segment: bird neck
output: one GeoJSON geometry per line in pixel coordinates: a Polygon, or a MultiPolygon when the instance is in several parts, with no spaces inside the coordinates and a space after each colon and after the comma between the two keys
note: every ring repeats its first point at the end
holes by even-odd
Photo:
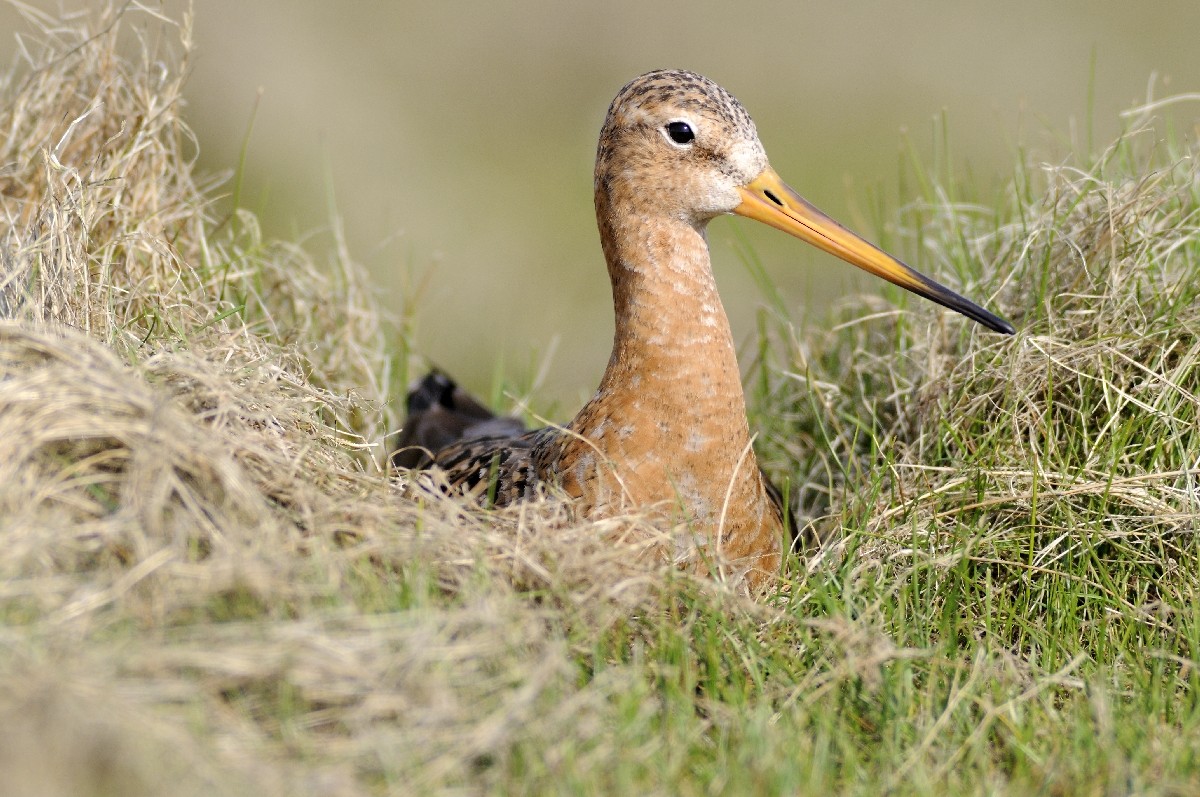
{"type": "MultiPolygon", "coordinates": [[[[598,191],[597,206],[600,231],[612,283],[616,321],[613,351],[598,391],[569,424],[568,434],[555,436],[538,457],[553,464],[552,470],[565,493],[578,499],[585,513],[611,514],[635,506],[667,512],[671,519],[685,519],[684,531],[712,546],[703,557],[735,563],[737,571],[772,572],[777,566],[782,519],[772,503],[752,448],[738,366],[729,323],[716,290],[703,227],[639,211],[634,197],[610,205],[598,191]]],[[[673,557],[700,557],[691,536],[667,554],[673,557]]]]}
{"type": "Polygon", "coordinates": [[[625,407],[645,407],[647,412],[671,417],[655,418],[655,422],[679,420],[685,423],[698,417],[710,422],[718,421],[743,432],[737,442],[748,444],[749,438],[741,381],[731,330],[713,277],[704,227],[662,216],[630,212],[612,213],[598,197],[598,220],[613,291],[615,326],[613,350],[598,393],[613,402],[619,396],[629,399],[625,407]]]}

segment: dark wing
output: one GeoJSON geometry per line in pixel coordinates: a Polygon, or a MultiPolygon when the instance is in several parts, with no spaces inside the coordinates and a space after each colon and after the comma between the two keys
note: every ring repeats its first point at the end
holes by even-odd
{"type": "Polygon", "coordinates": [[[525,433],[525,426],[519,419],[495,415],[443,373],[434,370],[412,386],[406,399],[406,420],[390,459],[394,467],[408,469],[429,467],[442,450],[468,440],[513,438],[525,433]]]}
{"type": "Polygon", "coordinates": [[[438,452],[431,465],[444,474],[451,491],[471,493],[488,505],[503,506],[533,497],[541,480],[535,463],[537,446],[547,429],[540,429],[517,436],[495,436],[463,440],[438,452]]]}
{"type": "Polygon", "coordinates": [[[407,417],[391,460],[394,467],[409,469],[435,468],[443,473],[451,492],[470,492],[490,505],[504,505],[534,496],[539,480],[535,451],[558,431],[550,427],[529,432],[519,419],[495,415],[443,373],[433,370],[411,388],[406,400],[407,417]]]}

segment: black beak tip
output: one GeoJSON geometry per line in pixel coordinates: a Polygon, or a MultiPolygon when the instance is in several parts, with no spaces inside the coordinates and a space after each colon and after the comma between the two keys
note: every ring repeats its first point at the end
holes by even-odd
{"type": "Polygon", "coordinates": [[[994,331],[1008,335],[1014,335],[1016,330],[1014,326],[1009,322],[999,317],[993,316],[990,324],[986,324],[994,331]]]}

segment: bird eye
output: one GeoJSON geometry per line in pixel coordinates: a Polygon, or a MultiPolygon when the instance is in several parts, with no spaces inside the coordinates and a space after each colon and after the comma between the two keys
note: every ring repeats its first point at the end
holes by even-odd
{"type": "Polygon", "coordinates": [[[681,145],[687,145],[694,141],[695,135],[691,127],[688,123],[680,121],[674,121],[668,123],[665,127],[668,137],[675,143],[681,145]]]}

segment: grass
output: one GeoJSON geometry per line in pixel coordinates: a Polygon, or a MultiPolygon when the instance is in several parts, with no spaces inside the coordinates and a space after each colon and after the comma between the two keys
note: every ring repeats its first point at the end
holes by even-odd
{"type": "Polygon", "coordinates": [[[300,246],[261,239],[251,214],[219,210],[223,179],[193,174],[194,142],[179,116],[189,37],[187,25],[130,4],[65,19],[31,18],[20,62],[0,76],[0,309],[0,770],[12,795],[508,793],[1189,794],[1200,791],[1198,541],[1200,513],[1200,183],[1194,138],[1132,113],[1128,133],[1097,157],[1067,152],[1051,167],[1020,155],[1009,190],[988,198],[913,159],[904,183],[915,191],[884,234],[912,262],[1008,315],[1021,331],[1009,340],[897,295],[854,300],[811,329],[797,327],[774,301],[744,359],[764,461],[795,495],[803,522],[827,543],[818,553],[791,562],[779,595],[755,605],[713,583],[637,561],[630,545],[603,543],[641,519],[577,523],[553,502],[488,513],[387,481],[379,466],[395,383],[387,321],[344,247],[319,264],[300,246]]]}

